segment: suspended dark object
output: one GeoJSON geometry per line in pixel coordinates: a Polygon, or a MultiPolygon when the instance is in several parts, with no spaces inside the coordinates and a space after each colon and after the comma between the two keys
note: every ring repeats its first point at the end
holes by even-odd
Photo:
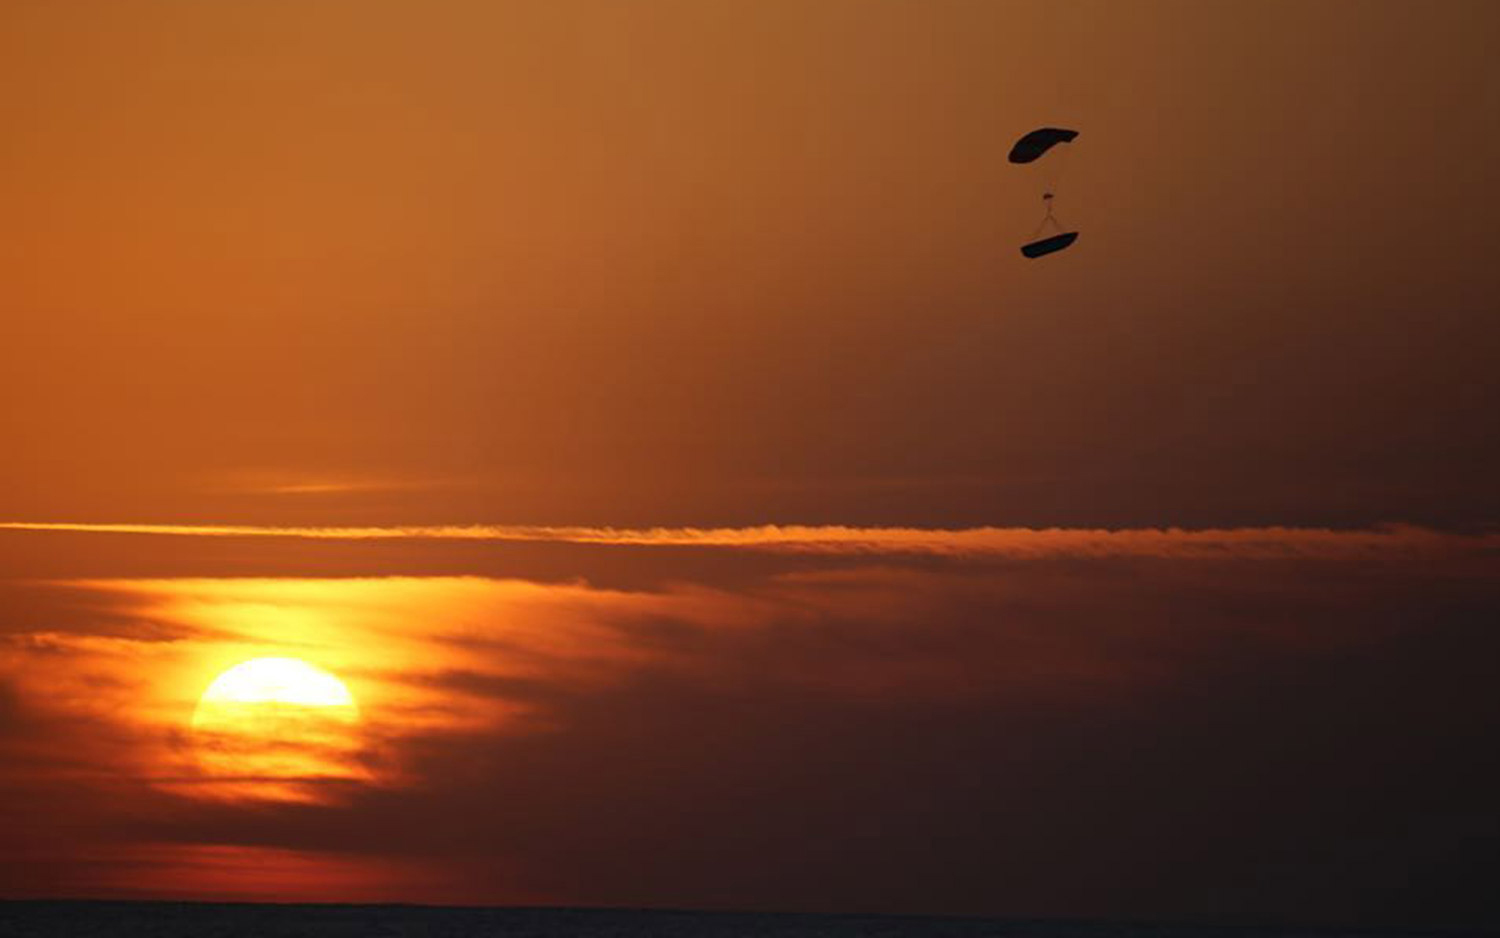
{"type": "Polygon", "coordinates": [[[1020,248],[1022,254],[1028,258],[1036,258],[1068,248],[1077,238],[1079,233],[1075,231],[1062,233],[1027,243],[1020,248]]]}
{"type": "MultiPolygon", "coordinates": [[[[1054,186],[1061,173],[1063,160],[1055,158],[1047,160],[1047,183],[1042,195],[1046,209],[1045,217],[1031,235],[1031,240],[1020,248],[1022,256],[1033,259],[1066,249],[1076,241],[1079,232],[1065,230],[1054,214],[1054,186]],[[1048,237],[1040,237],[1049,224],[1056,233],[1048,237]]],[[[1037,160],[1058,144],[1072,142],[1078,135],[1078,131],[1045,126],[1025,134],[1013,146],[1008,156],[1010,163],[1027,164],[1037,160]]]]}
{"type": "Polygon", "coordinates": [[[1013,163],[1029,163],[1040,157],[1057,144],[1070,142],[1078,136],[1078,132],[1067,129],[1046,127],[1034,130],[1021,137],[1014,145],[1009,154],[1008,160],[1013,163]]]}

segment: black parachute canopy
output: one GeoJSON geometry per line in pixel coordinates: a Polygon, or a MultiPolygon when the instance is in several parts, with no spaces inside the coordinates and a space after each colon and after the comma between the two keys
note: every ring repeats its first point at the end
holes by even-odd
{"type": "Polygon", "coordinates": [[[1028,163],[1035,160],[1056,144],[1069,142],[1079,135],[1077,131],[1065,129],[1047,127],[1034,130],[1024,135],[1014,145],[1007,158],[1013,163],[1028,163]]]}
{"type": "Polygon", "coordinates": [[[1037,258],[1067,248],[1078,238],[1079,233],[1075,231],[1062,233],[1046,238],[1027,243],[1021,247],[1021,253],[1028,258],[1037,258]]]}

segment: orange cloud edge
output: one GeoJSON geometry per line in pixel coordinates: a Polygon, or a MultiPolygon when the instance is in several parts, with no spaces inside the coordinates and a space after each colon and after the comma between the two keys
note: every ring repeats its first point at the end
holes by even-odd
{"type": "Polygon", "coordinates": [[[1461,534],[1406,524],[1390,524],[1360,529],[1276,526],[1232,528],[1035,528],[987,526],[957,529],[937,528],[776,525],[706,528],[684,527],[619,528],[615,527],[496,525],[307,526],[203,525],[127,523],[0,522],[0,530],[199,537],[248,537],[332,540],[443,540],[564,543],[625,546],[726,548],[778,553],[906,555],[1031,558],[1074,556],[1201,557],[1275,557],[1344,556],[1394,551],[1419,553],[1500,549],[1500,533],[1461,534]]]}

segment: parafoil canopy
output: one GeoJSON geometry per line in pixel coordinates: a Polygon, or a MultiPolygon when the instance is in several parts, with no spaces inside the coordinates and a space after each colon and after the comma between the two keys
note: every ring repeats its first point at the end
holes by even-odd
{"type": "Polygon", "coordinates": [[[1013,163],[1028,163],[1035,160],[1057,144],[1070,142],[1079,135],[1077,131],[1067,129],[1046,127],[1034,130],[1024,135],[1014,145],[1007,158],[1013,163]]]}

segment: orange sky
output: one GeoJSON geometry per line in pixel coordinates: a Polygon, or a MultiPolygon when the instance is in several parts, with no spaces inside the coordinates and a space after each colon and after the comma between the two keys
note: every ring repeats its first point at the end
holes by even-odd
{"type": "Polygon", "coordinates": [[[544,3],[364,0],[21,0],[0,13],[0,895],[586,904],[1378,924],[1495,924],[1487,899],[1496,836],[1494,726],[1499,368],[1500,7],[1490,2],[1003,2],[999,0],[562,0],[544,3]],[[341,678],[358,702],[359,725],[306,776],[237,778],[191,728],[200,693],[230,664],[266,655],[302,658],[341,678]],[[1056,211],[1083,236],[1068,252],[1030,263],[1015,251],[1041,217],[1039,175],[1004,160],[1016,136],[1041,123],[1077,127],[1056,211]]]}
{"type": "Polygon", "coordinates": [[[1493,515],[1494,437],[1479,430],[1496,395],[1495,240],[1500,79],[1490,60],[1500,21],[1492,3],[1335,3],[667,2],[639,3],[129,2],[7,4],[0,36],[0,96],[9,141],[0,156],[0,297],[5,317],[0,516],[29,519],[744,524],[779,522],[1117,524],[1441,521],[1493,515]],[[1045,121],[1081,127],[1058,210],[1086,236],[1066,258],[1025,265],[1014,250],[1040,216],[1035,180],[1003,159],[1017,132],[1045,121]]]}

